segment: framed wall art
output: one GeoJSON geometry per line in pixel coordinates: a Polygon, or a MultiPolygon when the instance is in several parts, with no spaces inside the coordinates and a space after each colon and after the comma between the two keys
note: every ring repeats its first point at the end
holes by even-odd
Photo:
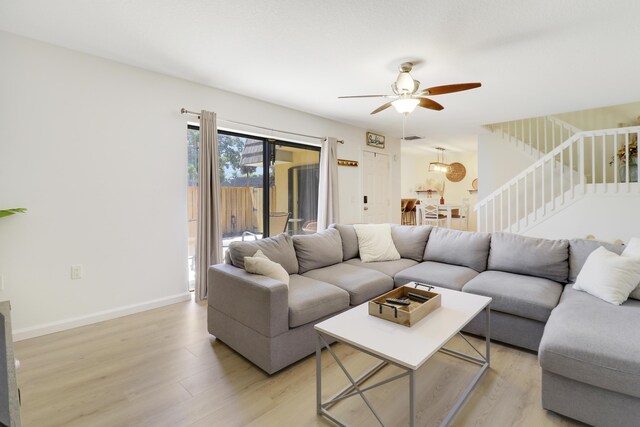
{"type": "Polygon", "coordinates": [[[385,149],[385,137],[382,135],[377,134],[372,132],[367,132],[366,135],[366,145],[381,149],[385,149]]]}

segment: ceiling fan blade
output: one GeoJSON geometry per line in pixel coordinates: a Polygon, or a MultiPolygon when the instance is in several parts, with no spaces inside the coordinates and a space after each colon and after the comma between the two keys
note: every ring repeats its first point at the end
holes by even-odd
{"type": "Polygon", "coordinates": [[[455,84],[439,86],[428,88],[421,91],[421,94],[430,95],[439,95],[456,92],[468,90],[476,88],[481,86],[481,83],[463,83],[461,84],[455,84]]]}
{"type": "Polygon", "coordinates": [[[420,102],[418,105],[424,108],[426,108],[439,111],[444,109],[444,107],[440,104],[430,99],[426,98],[419,98],[420,102]]]}
{"type": "Polygon", "coordinates": [[[390,107],[392,104],[391,102],[387,102],[376,109],[370,113],[372,115],[384,110],[390,107]]]}
{"type": "Polygon", "coordinates": [[[341,96],[337,97],[340,99],[345,98],[363,98],[382,97],[389,97],[389,95],[359,95],[357,96],[341,96]]]}

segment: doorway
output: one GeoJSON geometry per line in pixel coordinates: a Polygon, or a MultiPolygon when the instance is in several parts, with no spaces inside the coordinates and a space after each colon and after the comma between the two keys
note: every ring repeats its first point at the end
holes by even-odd
{"type": "Polygon", "coordinates": [[[363,203],[363,223],[380,223],[391,222],[391,185],[390,160],[388,155],[375,152],[363,151],[363,192],[364,198],[363,203]]]}

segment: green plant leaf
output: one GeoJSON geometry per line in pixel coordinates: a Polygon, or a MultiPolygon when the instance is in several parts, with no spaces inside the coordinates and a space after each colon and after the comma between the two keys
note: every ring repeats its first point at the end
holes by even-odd
{"type": "Polygon", "coordinates": [[[24,208],[11,208],[13,209],[0,210],[0,218],[12,215],[19,213],[26,213],[28,209],[24,208]]]}

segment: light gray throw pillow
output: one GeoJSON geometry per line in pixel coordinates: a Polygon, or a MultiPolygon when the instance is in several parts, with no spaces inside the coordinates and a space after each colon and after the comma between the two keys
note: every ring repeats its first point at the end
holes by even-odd
{"type": "Polygon", "coordinates": [[[462,231],[436,227],[430,232],[423,259],[426,261],[432,261],[468,267],[478,272],[486,270],[491,238],[491,233],[462,231]]]}
{"type": "Polygon", "coordinates": [[[508,233],[493,233],[491,240],[491,249],[488,261],[488,269],[546,278],[561,283],[567,283],[569,274],[569,240],[552,240],[530,237],[508,233]]]}
{"type": "Polygon", "coordinates": [[[423,226],[414,226],[391,224],[391,235],[396,248],[402,258],[412,259],[419,262],[422,261],[427,241],[433,227],[429,225],[423,226]]]}
{"type": "Polygon", "coordinates": [[[299,269],[299,275],[308,271],[336,264],[342,262],[343,258],[342,243],[339,231],[335,229],[332,228],[312,234],[306,235],[297,235],[293,236],[293,243],[295,248],[299,269]]]}
{"type": "Polygon", "coordinates": [[[230,257],[233,265],[239,268],[245,269],[244,262],[244,257],[251,257],[259,250],[272,261],[279,264],[290,274],[298,274],[298,263],[292,240],[289,235],[283,233],[276,236],[253,241],[235,241],[230,243],[229,248],[230,257]]]}
{"type": "Polygon", "coordinates": [[[359,249],[358,238],[354,226],[352,225],[331,224],[328,228],[334,228],[339,231],[342,243],[343,259],[345,261],[359,256],[359,249]]]}

